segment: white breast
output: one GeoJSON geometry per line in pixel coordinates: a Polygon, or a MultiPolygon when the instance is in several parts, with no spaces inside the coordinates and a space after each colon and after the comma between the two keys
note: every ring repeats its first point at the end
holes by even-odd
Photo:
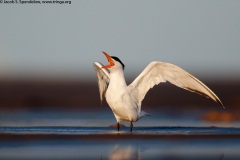
{"type": "Polygon", "coordinates": [[[115,116],[118,122],[119,121],[136,121],[138,118],[138,113],[136,104],[132,99],[129,91],[125,81],[124,76],[121,76],[119,72],[118,74],[111,74],[110,77],[110,81],[106,94],[106,101],[107,101],[115,116]]]}

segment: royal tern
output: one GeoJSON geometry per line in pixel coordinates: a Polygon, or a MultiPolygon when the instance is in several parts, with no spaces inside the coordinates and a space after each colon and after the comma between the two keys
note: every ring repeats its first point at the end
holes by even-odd
{"type": "Polygon", "coordinates": [[[93,65],[97,75],[100,97],[101,103],[104,96],[109,105],[117,121],[117,128],[119,132],[120,126],[119,122],[122,121],[130,122],[130,132],[132,132],[133,125],[132,122],[138,121],[141,117],[149,115],[149,114],[141,110],[141,103],[149,89],[162,82],[166,82],[167,81],[179,87],[187,90],[193,92],[200,94],[212,99],[218,103],[224,108],[223,104],[213,91],[211,91],[208,87],[195,77],[189,73],[177,66],[169,63],[156,61],[150,63],[134,81],[129,85],[127,85],[125,79],[123,70],[125,66],[118,57],[110,56],[105,52],[102,53],[106,56],[109,64],[105,66],[98,62],[94,62],[93,65]]]}

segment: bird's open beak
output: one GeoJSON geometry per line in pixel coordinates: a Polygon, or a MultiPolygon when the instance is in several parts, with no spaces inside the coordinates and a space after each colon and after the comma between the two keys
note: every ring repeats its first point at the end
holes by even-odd
{"type": "Polygon", "coordinates": [[[105,52],[102,53],[106,56],[106,57],[108,61],[108,65],[101,67],[104,68],[112,68],[110,67],[114,66],[114,62],[112,58],[105,52]]]}

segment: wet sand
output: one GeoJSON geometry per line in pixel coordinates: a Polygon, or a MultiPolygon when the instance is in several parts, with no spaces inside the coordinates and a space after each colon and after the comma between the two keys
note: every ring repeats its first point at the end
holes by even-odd
{"type": "Polygon", "coordinates": [[[76,134],[58,133],[6,133],[0,133],[0,141],[12,141],[25,140],[27,141],[49,139],[53,140],[64,139],[70,139],[68,140],[75,139],[84,140],[97,141],[102,140],[106,141],[119,140],[142,140],[140,141],[149,140],[164,139],[175,140],[186,139],[184,140],[205,139],[224,139],[239,140],[240,142],[240,133],[231,134],[225,133],[227,134],[214,134],[216,133],[207,134],[195,133],[197,134],[181,133],[149,133],[131,132],[133,133],[127,132],[121,132],[114,131],[106,133],[88,134],[82,134],[74,133],[76,134]]]}

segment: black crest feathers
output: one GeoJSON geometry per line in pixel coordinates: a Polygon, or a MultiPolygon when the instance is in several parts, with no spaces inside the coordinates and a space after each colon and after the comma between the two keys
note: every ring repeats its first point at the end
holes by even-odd
{"type": "Polygon", "coordinates": [[[114,56],[111,56],[111,58],[112,58],[116,61],[118,61],[122,66],[124,70],[125,66],[119,58],[114,56]]]}

